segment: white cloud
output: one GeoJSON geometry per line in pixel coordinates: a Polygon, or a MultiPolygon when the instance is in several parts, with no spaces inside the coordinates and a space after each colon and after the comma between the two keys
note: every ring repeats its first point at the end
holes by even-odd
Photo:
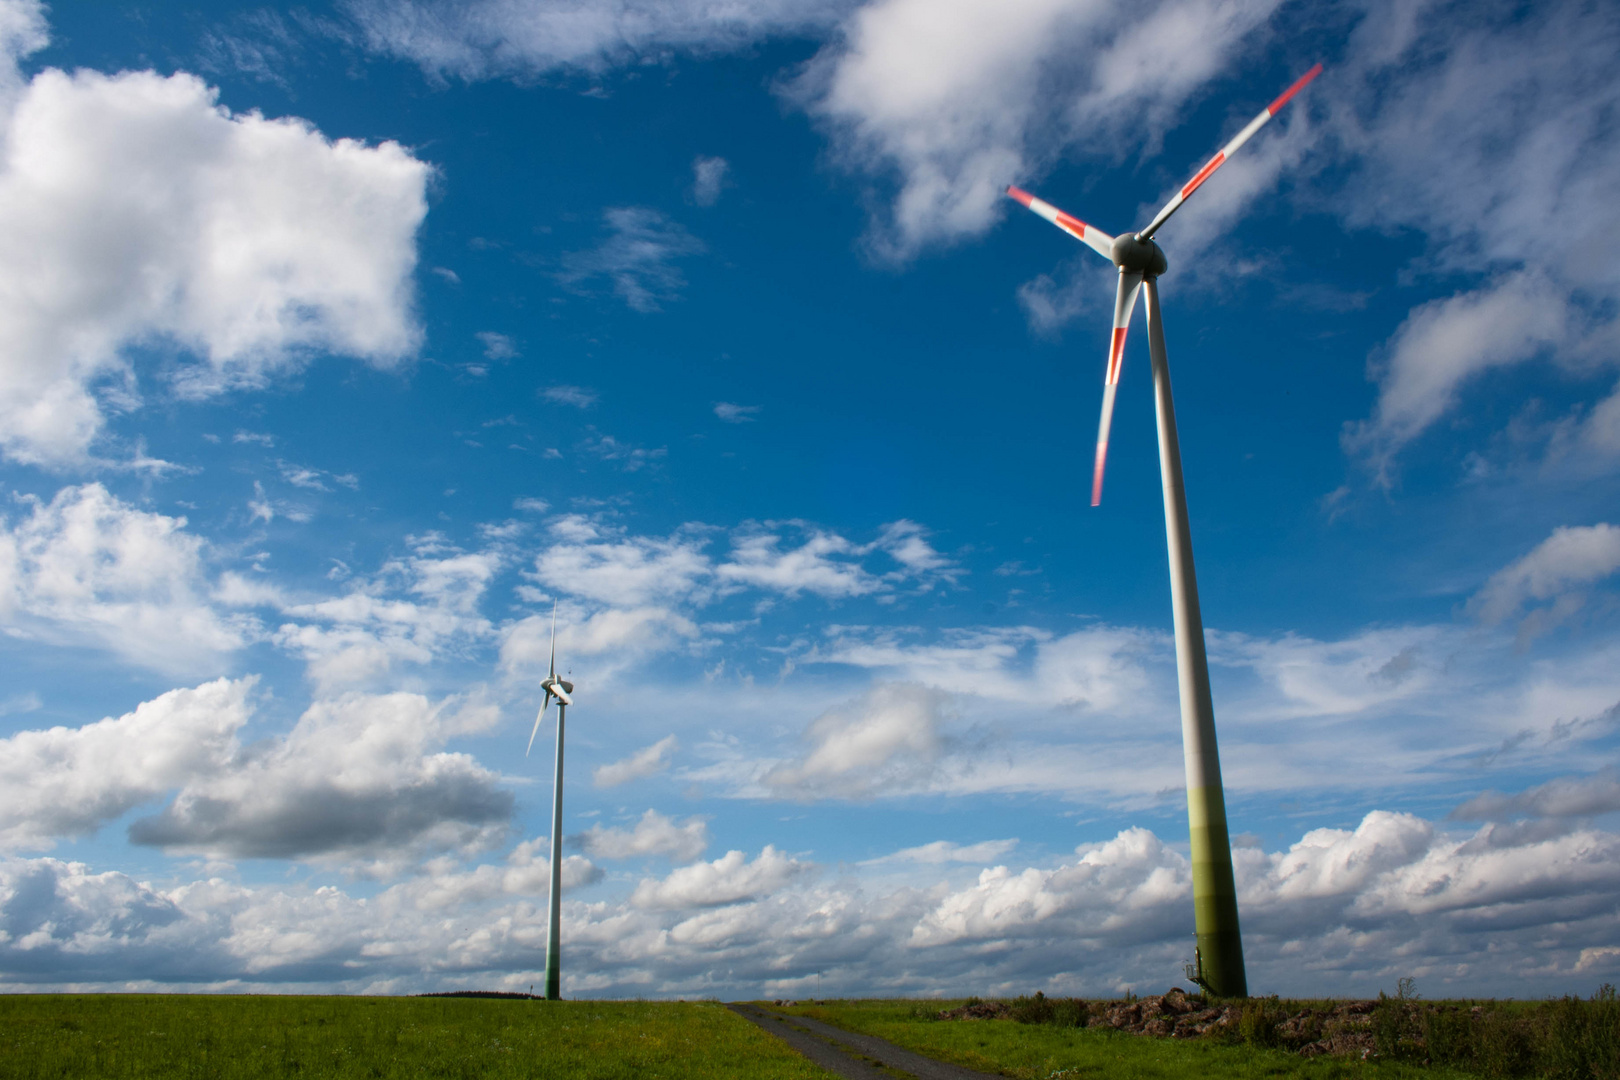
{"type": "MultiPolygon", "coordinates": [[[[1612,364],[1613,303],[1620,294],[1620,275],[1610,254],[1620,239],[1620,214],[1608,194],[1608,180],[1620,166],[1620,146],[1611,136],[1609,119],[1620,98],[1611,58],[1620,39],[1620,23],[1610,9],[1569,2],[1542,4],[1525,18],[1505,8],[1478,8],[1454,2],[1411,8],[1371,1],[1352,38],[1340,84],[1352,92],[1330,99],[1327,133],[1354,168],[1351,183],[1333,198],[1352,225],[1421,230],[1429,246],[1420,270],[1490,276],[1470,291],[1418,307],[1396,335],[1377,369],[1381,392],[1373,417],[1348,433],[1346,445],[1386,473],[1392,455],[1456,406],[1459,390],[1484,372],[1547,355],[1576,368],[1597,360],[1612,364]],[[1573,220],[1582,223],[1563,249],[1545,244],[1573,220]]],[[[1601,424],[1588,435],[1588,448],[1602,448],[1601,424]]]]}
{"type": "Polygon", "coordinates": [[[896,862],[904,862],[928,865],[940,865],[950,863],[981,863],[999,859],[1018,845],[1018,839],[984,841],[965,845],[950,841],[942,840],[901,850],[888,855],[864,861],[861,865],[877,865],[896,862]]]}
{"type": "Polygon", "coordinates": [[[1452,817],[1461,820],[1499,820],[1519,816],[1546,817],[1589,817],[1620,810],[1620,771],[1611,766],[1589,775],[1572,777],[1560,777],[1511,796],[1487,791],[1457,808],[1452,817]]]}
{"type": "Polygon", "coordinates": [[[135,509],[112,495],[99,483],[60,489],[48,503],[28,495],[20,500],[30,513],[14,524],[0,521],[0,623],[9,634],[52,641],[91,643],[158,670],[177,672],[217,663],[220,655],[241,647],[258,634],[252,620],[223,618],[209,603],[203,540],[185,531],[186,520],[135,509]]]}
{"type": "Polygon", "coordinates": [[[627,473],[637,472],[649,466],[655,465],[667,456],[667,450],[663,448],[650,449],[623,442],[610,435],[593,433],[582,445],[585,450],[602,460],[616,463],[627,473]]]}
{"type": "Polygon", "coordinates": [[[858,596],[880,591],[884,585],[855,562],[835,557],[861,554],[855,545],[837,534],[813,529],[798,548],[782,551],[783,526],[792,523],[767,523],[761,526],[746,527],[733,534],[730,557],[714,571],[722,582],[744,585],[793,596],[805,591],[829,599],[858,596]]]}
{"type": "Polygon", "coordinates": [[[756,859],[750,862],[742,851],[733,850],[716,860],[676,869],[663,879],[642,879],[629,900],[633,906],[652,909],[692,909],[737,903],[776,891],[795,879],[814,872],[815,867],[779,852],[773,845],[766,845],[756,859]]]}
{"type": "Polygon", "coordinates": [[[1372,370],[1381,386],[1373,418],[1345,428],[1345,449],[1365,456],[1386,479],[1392,456],[1454,405],[1457,390],[1472,377],[1491,368],[1515,364],[1567,342],[1573,336],[1567,300],[1548,281],[1536,274],[1518,273],[1480,289],[1429,302],[1411,311],[1372,370]]]}
{"type": "Polygon", "coordinates": [[[736,424],[752,422],[757,419],[757,415],[762,409],[758,406],[749,406],[728,402],[716,402],[713,408],[714,414],[724,422],[736,424]]]}
{"type": "MultiPolygon", "coordinates": [[[[1186,858],[1146,829],[1130,828],[1052,864],[991,867],[964,884],[882,886],[892,868],[819,882],[813,865],[768,846],[752,861],[740,851],[640,881],[628,897],[564,901],[564,990],[569,996],[768,997],[810,993],[820,972],[826,993],[902,995],[1030,993],[1104,995],[1162,989],[1191,955],[1193,911],[1186,858]]],[[[545,961],[545,904],[529,899],[545,875],[536,841],[495,862],[458,870],[442,861],[366,900],[329,886],[202,880],[163,889],[56,859],[0,859],[0,977],[11,987],[159,988],[152,971],[174,972],[190,986],[391,993],[445,987],[525,989],[545,961]]],[[[1492,828],[1451,836],[1410,815],[1374,811],[1352,828],[1315,830],[1280,852],[1242,846],[1235,854],[1250,984],[1287,995],[1368,996],[1411,974],[1431,997],[1491,994],[1524,997],[1568,992],[1620,973],[1613,895],[1620,886],[1620,836],[1588,828],[1531,837],[1492,828]]],[[[569,889],[601,882],[600,872],[576,855],[564,864],[569,889]]]]}
{"type": "Polygon", "coordinates": [[[946,746],[940,730],[948,698],[938,691],[913,684],[879,684],[860,699],[824,713],[808,726],[803,736],[809,747],[800,758],[774,766],[760,779],[763,786],[774,793],[791,798],[840,797],[866,798],[879,794],[896,794],[923,786],[946,746]]]}
{"type": "Polygon", "coordinates": [[[541,395],[549,401],[582,409],[588,408],[598,400],[598,393],[591,389],[570,385],[557,385],[546,388],[541,395]]]}
{"type": "Polygon", "coordinates": [[[494,636],[495,628],[479,609],[483,596],[508,557],[498,541],[484,551],[466,552],[444,545],[438,536],[412,537],[413,554],[391,559],[372,577],[351,579],[349,591],[338,596],[306,601],[277,600],[281,612],[291,620],[279,626],[272,637],[282,647],[306,658],[310,678],[325,691],[370,684],[389,674],[398,663],[424,664],[494,636]]]}
{"type": "MultiPolygon", "coordinates": [[[[411,310],[416,231],[426,212],[425,187],[431,168],[391,141],[371,148],[351,139],[329,140],[304,121],[232,113],[218,104],[216,92],[190,74],[73,72],[49,69],[2,101],[6,161],[0,172],[0,297],[0,411],[0,447],[15,460],[54,465],[84,463],[106,419],[105,397],[128,409],[139,397],[130,349],[171,341],[190,359],[170,371],[170,390],[182,397],[208,396],[232,387],[252,387],[324,350],[387,367],[414,353],[421,335],[411,310]]],[[[11,6],[9,45],[26,50],[39,36],[15,25],[21,8],[11,6]]]]}
{"type": "Polygon", "coordinates": [[[514,797],[499,785],[499,778],[467,755],[437,750],[468,723],[452,700],[435,704],[420,695],[395,693],[382,695],[351,694],[314,703],[286,735],[215,770],[188,777],[171,804],[159,814],[136,821],[129,830],[132,842],[219,857],[298,858],[348,862],[356,859],[397,858],[401,852],[478,850],[504,837],[514,797]]]}
{"type": "Polygon", "coordinates": [[[165,795],[196,776],[214,773],[227,766],[238,750],[236,737],[252,712],[247,700],[255,679],[221,679],[190,689],[176,689],[141,705],[132,712],[72,729],[64,727],[23,731],[0,742],[0,844],[8,849],[49,847],[58,839],[88,834],[125,813],[165,795]]]}
{"type": "Polygon", "coordinates": [[[730,168],[729,164],[724,158],[699,155],[692,162],[693,176],[691,194],[694,202],[701,206],[713,206],[718,200],[723,189],[730,185],[728,176],[730,168]]]}
{"type": "Polygon", "coordinates": [[[443,850],[468,851],[502,838],[514,801],[495,776],[466,755],[439,751],[448,737],[490,724],[494,710],[456,698],[435,704],[415,694],[353,695],[315,702],[287,735],[244,746],[239,737],[255,713],[250,697],[255,677],[171,691],[122,716],[74,728],[22,731],[0,742],[0,842],[11,848],[48,846],[57,839],[79,836],[172,792],[175,798],[156,815],[139,818],[129,827],[132,842],[215,856],[305,858],[349,863],[443,850]]]}
{"type": "Polygon", "coordinates": [[[485,358],[494,361],[508,360],[519,356],[519,352],[512,338],[508,335],[492,331],[482,331],[474,334],[482,345],[485,358]]]}
{"type": "Polygon", "coordinates": [[[910,943],[919,948],[957,942],[1051,937],[1067,931],[1086,938],[1108,940],[1168,929],[1191,899],[1190,872],[1186,861],[1146,829],[1131,828],[1106,843],[1083,847],[1076,862],[1050,870],[1031,868],[1016,873],[1004,866],[985,869],[973,886],[944,896],[913,928],[910,943]]]}
{"type": "Polygon", "coordinates": [[[610,281],[614,292],[633,310],[643,313],[659,312],[662,304],[677,299],[686,281],[675,260],[704,252],[703,243],[658,211],[645,207],[621,207],[604,210],[603,220],[611,234],[597,248],[568,254],[558,280],[569,286],[580,286],[602,276],[610,281]]]}
{"type": "Polygon", "coordinates": [[[1494,625],[1517,616],[1526,605],[1552,600],[1551,606],[1533,611],[1534,631],[1546,630],[1567,618],[1585,602],[1587,587],[1620,571],[1620,527],[1602,523],[1591,526],[1560,527],[1528,554],[1494,574],[1469,601],[1468,611],[1485,623],[1494,625]]]}
{"type": "Polygon", "coordinates": [[[678,746],[677,737],[673,733],[621,760],[597,767],[593,772],[593,784],[599,788],[609,788],[656,774],[669,768],[669,756],[678,746]]]}
{"type": "Polygon", "coordinates": [[[829,131],[837,159],[852,171],[895,180],[899,187],[888,210],[874,224],[873,248],[884,257],[904,260],[925,247],[984,232],[1000,217],[1006,185],[1034,177],[1068,153],[1077,151],[1105,158],[1157,145],[1157,139],[1197,91],[1228,66],[1231,53],[1263,24],[1277,5],[1271,0],[1167,0],[1145,7],[1072,0],[1038,0],[1011,8],[984,0],[875,0],[856,11],[843,26],[840,40],[822,50],[790,92],[829,131]]]}
{"type": "MultiPolygon", "coordinates": [[[[402,901],[418,911],[435,912],[458,909],[492,899],[513,896],[532,896],[546,893],[549,887],[550,860],[538,852],[549,843],[545,838],[536,838],[516,845],[501,865],[481,864],[467,871],[457,870],[453,859],[439,858],[424,863],[419,876],[393,886],[381,893],[379,904],[384,907],[402,901]]],[[[588,859],[577,856],[566,856],[561,867],[561,885],[567,891],[593,884],[604,876],[588,859]]]]}
{"type": "Polygon", "coordinates": [[[576,838],[589,856],[606,859],[625,859],[653,855],[662,855],[677,863],[688,863],[700,857],[710,842],[706,818],[690,817],[680,823],[649,808],[630,830],[595,825],[576,838]]]}
{"type": "Polygon", "coordinates": [[[549,530],[556,541],[536,558],[536,577],[547,586],[571,595],[621,607],[636,607],[652,603],[684,600],[697,592],[712,570],[702,550],[708,543],[699,530],[683,529],[666,538],[641,537],[608,528],[581,515],[568,515],[552,523],[549,530]]]}
{"type": "Polygon", "coordinates": [[[673,51],[702,55],[734,51],[772,36],[813,31],[829,24],[850,5],[844,0],[743,0],[718,6],[706,0],[627,0],[610,6],[566,0],[517,3],[512,0],[475,0],[471,3],[419,0],[383,3],[379,0],[357,0],[348,7],[372,49],[407,58],[433,73],[472,79],[507,76],[528,77],[558,70],[599,74],[613,67],[662,57],[673,51]]]}

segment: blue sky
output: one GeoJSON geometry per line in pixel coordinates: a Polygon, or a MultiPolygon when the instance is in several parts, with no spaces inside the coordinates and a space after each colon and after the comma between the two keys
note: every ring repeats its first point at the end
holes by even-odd
{"type": "Polygon", "coordinates": [[[372,991],[527,987],[543,964],[551,731],[525,759],[554,600],[578,701],[569,725],[564,994],[791,996],[820,973],[827,994],[1162,991],[1191,956],[1191,904],[1157,456],[1141,314],[1128,346],[1102,507],[1086,505],[1114,283],[1102,259],[999,194],[1015,182],[1110,233],[1140,226],[1215,148],[1315,61],[1327,70],[1163,227],[1165,307],[1252,984],[1260,992],[1366,995],[1411,975],[1427,995],[1585,993],[1620,974],[1620,875],[1617,303],[1615,13],[1587,6],[1098,2],[508,3],[104,8],[0,1],[0,651],[0,974],[7,986],[372,991]]]}

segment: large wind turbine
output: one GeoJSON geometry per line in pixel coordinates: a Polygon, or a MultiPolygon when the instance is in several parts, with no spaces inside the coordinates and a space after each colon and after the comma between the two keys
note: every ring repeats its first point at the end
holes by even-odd
{"type": "Polygon", "coordinates": [[[562,811],[565,710],[572,702],[573,683],[558,678],[555,670],[556,648],[556,604],[554,600],[549,675],[540,683],[545,695],[526,750],[528,756],[551,700],[555,697],[558,703],[552,828],[551,832],[548,916],[548,939],[546,959],[545,996],[547,1000],[560,1000],[560,903],[562,852],[562,811]]]}
{"type": "Polygon", "coordinates": [[[1168,269],[1164,253],[1151,238],[1167,219],[1233,154],[1323,69],[1317,64],[1254,118],[1182,187],[1143,231],[1112,237],[1014,186],[1007,195],[1097,251],[1120,268],[1094,467],[1092,505],[1099,505],[1113,408],[1128,327],[1139,292],[1146,292],[1146,316],[1154,387],[1169,560],[1190,831],[1197,945],[1194,977],[1213,993],[1227,998],[1248,996],[1206,655],[1168,366],[1156,279],[1168,269]]]}

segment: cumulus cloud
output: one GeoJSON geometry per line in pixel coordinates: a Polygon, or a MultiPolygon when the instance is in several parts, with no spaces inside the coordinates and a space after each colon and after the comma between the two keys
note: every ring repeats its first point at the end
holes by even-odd
{"type": "Polygon", "coordinates": [[[63,727],[23,731],[0,742],[0,844],[9,849],[51,847],[56,840],[88,834],[127,812],[163,796],[197,776],[213,774],[227,767],[238,751],[236,736],[253,712],[247,698],[256,680],[248,678],[234,681],[222,679],[191,689],[174,689],[118,718],[109,718],[74,729],[63,727]]]}
{"type": "Polygon", "coordinates": [[[679,52],[702,56],[736,50],[772,36],[812,31],[828,25],[850,6],[848,0],[755,0],[717,5],[707,0],[632,0],[608,6],[567,0],[520,3],[509,0],[476,0],[472,4],[430,0],[385,3],[380,0],[354,0],[347,7],[372,49],[412,60],[430,72],[469,80],[505,76],[530,77],[556,71],[599,74],[613,67],[679,52]]]}
{"type": "Polygon", "coordinates": [[[729,558],[715,569],[721,581],[795,596],[804,591],[829,599],[853,597],[878,592],[884,585],[848,556],[861,554],[857,546],[838,534],[812,529],[798,547],[783,551],[781,546],[786,534],[785,527],[796,523],[768,523],[739,530],[733,537],[729,558]]]}
{"type": "Polygon", "coordinates": [[[558,280],[571,287],[583,288],[597,278],[607,278],[615,294],[633,310],[644,314],[659,311],[664,303],[677,299],[686,279],[676,264],[679,259],[702,253],[706,247],[687,230],[658,211],[645,207],[622,207],[605,210],[603,219],[610,235],[596,248],[567,255],[558,280]]]}
{"type": "MultiPolygon", "coordinates": [[[[421,336],[411,308],[416,232],[426,213],[425,188],[431,169],[397,144],[328,139],[305,121],[233,113],[218,104],[217,92],[190,74],[73,72],[49,69],[0,98],[5,155],[0,176],[0,328],[0,448],[14,460],[59,466],[85,462],[105,421],[109,394],[124,409],[140,400],[132,352],[153,342],[178,345],[184,360],[167,370],[170,393],[202,398],[233,387],[255,387],[320,351],[347,355],[384,368],[414,354],[421,336]]],[[[43,44],[35,5],[7,5],[13,24],[3,43],[20,52],[43,44]]]]}
{"type": "MultiPolygon", "coordinates": [[[[699,637],[699,628],[691,620],[661,606],[629,609],[606,609],[576,621],[572,614],[558,623],[559,650],[571,657],[597,658],[592,672],[600,679],[650,653],[669,650],[699,637]]],[[[509,671],[528,669],[546,670],[550,659],[551,617],[535,615],[519,621],[506,629],[501,646],[502,665],[509,671]]]]}
{"type": "Polygon", "coordinates": [[[1527,606],[1552,602],[1544,607],[1535,607],[1525,621],[1524,630],[1530,634],[1547,630],[1570,617],[1584,604],[1590,586],[1620,571],[1620,527],[1604,523],[1591,526],[1560,527],[1528,554],[1494,574],[1468,602],[1468,611],[1486,624],[1497,624],[1519,615],[1527,606]]]}
{"type": "Polygon", "coordinates": [[[1015,873],[1002,865],[982,871],[975,885],[947,895],[914,926],[911,936],[913,946],[926,946],[969,940],[1044,937],[1067,930],[1095,940],[1140,933],[1146,927],[1163,934],[1175,925],[1191,893],[1190,870],[1186,862],[1146,829],[1132,828],[1108,842],[1083,849],[1078,861],[1050,870],[1031,868],[1015,873]]]}
{"type": "Polygon", "coordinates": [[[814,872],[815,867],[784,854],[767,844],[756,859],[750,862],[743,851],[733,850],[716,860],[676,869],[663,879],[646,878],[639,883],[630,899],[632,906],[653,909],[691,909],[733,904],[777,891],[790,882],[814,872]]]}
{"type": "Polygon", "coordinates": [[[636,536],[609,528],[580,515],[566,515],[549,525],[553,543],[535,559],[537,579],[548,586],[578,596],[619,607],[636,607],[656,602],[680,601],[694,594],[711,572],[709,560],[702,552],[708,541],[698,529],[683,529],[666,538],[636,536]]]}
{"type": "Polygon", "coordinates": [[[627,830],[596,825],[574,838],[590,856],[606,859],[625,859],[653,855],[662,855],[677,863],[688,863],[700,857],[710,842],[706,818],[690,817],[680,823],[649,808],[632,828],[627,830]]]}
{"type": "Polygon", "coordinates": [[[252,619],[224,617],[210,603],[204,540],[186,531],[186,519],[140,510],[120,500],[99,483],[60,489],[48,503],[31,495],[19,497],[28,514],[14,523],[0,519],[0,627],[13,636],[98,645],[144,666],[175,673],[217,663],[221,655],[241,647],[259,633],[252,619]]]}
{"type": "Polygon", "coordinates": [[[137,819],[128,831],[133,842],[214,856],[341,859],[397,859],[401,852],[467,851],[501,838],[514,802],[497,777],[466,755],[439,750],[451,735],[489,723],[488,708],[453,700],[433,704],[417,694],[353,695],[315,702],[287,735],[245,746],[238,737],[253,717],[252,677],[170,691],[127,714],[74,728],[22,731],[0,742],[0,775],[6,782],[0,801],[0,842],[9,847],[46,847],[58,839],[84,835],[132,810],[175,792],[173,800],[157,814],[137,819]]]}
{"type": "MultiPolygon", "coordinates": [[[[768,846],[752,861],[739,851],[639,881],[629,897],[565,901],[562,930],[570,949],[563,985],[570,996],[767,997],[809,993],[819,971],[827,989],[847,994],[1105,994],[1162,989],[1191,955],[1193,925],[1189,870],[1185,857],[1147,829],[1130,828],[1049,864],[988,867],[968,882],[886,885],[848,874],[833,884],[817,879],[814,866],[768,846]]],[[[154,970],[193,986],[221,984],[325,990],[526,987],[544,963],[545,910],[523,894],[543,877],[544,862],[531,842],[502,860],[461,871],[442,866],[364,900],[331,886],[203,880],[163,889],[53,858],[0,860],[0,977],[13,986],[147,986],[154,970]]],[[[1491,829],[1452,836],[1411,815],[1377,811],[1348,828],[1316,829],[1283,850],[1240,847],[1235,856],[1250,983],[1283,994],[1369,995],[1415,974],[1432,995],[1559,994],[1620,973],[1613,897],[1620,883],[1620,836],[1589,828],[1531,837],[1491,829]]],[[[564,864],[583,886],[598,873],[577,855],[564,864]]]]}
{"type": "Polygon", "coordinates": [[[453,651],[494,636],[496,630],[479,609],[487,588],[507,557],[499,545],[468,553],[445,543],[440,536],[429,534],[410,538],[411,553],[388,560],[375,575],[351,580],[348,592],[312,601],[275,597],[275,605],[287,619],[272,635],[277,644],[307,660],[309,678],[326,691],[375,683],[402,663],[425,664],[453,651]]]}
{"type": "MultiPolygon", "coordinates": [[[[402,902],[419,911],[429,912],[452,911],[498,898],[544,894],[549,888],[550,860],[539,852],[549,843],[543,837],[517,844],[500,864],[482,864],[467,870],[458,869],[454,860],[447,858],[432,859],[423,864],[421,873],[384,891],[379,898],[379,906],[386,907],[402,902]]],[[[579,856],[566,856],[560,874],[562,888],[571,890],[594,884],[603,878],[603,872],[587,859],[579,856]]]]}
{"type": "Polygon", "coordinates": [[[676,736],[671,734],[621,760],[597,767],[593,772],[593,782],[597,788],[606,788],[654,775],[669,767],[669,756],[679,744],[676,736]]]}
{"type": "Polygon", "coordinates": [[[401,851],[477,850],[503,837],[514,805],[513,795],[499,786],[499,777],[465,754],[437,750],[462,724],[451,703],[434,704],[418,694],[395,693],[383,695],[352,694],[312,704],[288,735],[243,754],[228,767],[188,778],[171,804],[159,814],[136,821],[129,829],[133,843],[222,857],[351,859],[390,857],[401,851]]]}
{"type": "Polygon", "coordinates": [[[762,776],[762,786],[781,796],[797,798],[832,797],[860,798],[912,789],[923,783],[945,750],[945,740],[940,729],[949,699],[944,693],[914,684],[880,684],[857,700],[824,713],[807,727],[802,738],[809,746],[801,757],[777,765],[762,776]]]}

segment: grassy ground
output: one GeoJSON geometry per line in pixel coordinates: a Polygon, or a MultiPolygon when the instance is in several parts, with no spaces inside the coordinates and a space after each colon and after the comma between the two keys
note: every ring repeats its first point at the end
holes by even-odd
{"type": "Polygon", "coordinates": [[[784,1011],[817,1018],[846,1029],[874,1035],[922,1054],[1022,1080],[1102,1078],[1109,1080],[1160,1080],[1297,1077],[1313,1080],[1420,1080],[1459,1080],[1469,1075],[1446,1068],[1391,1061],[1366,1063],[1321,1057],[1308,1059],[1282,1051],[1201,1040],[1162,1039],[1094,1029],[1063,1028],[1044,1024],[1022,1024],[1010,1020],[942,1021],[932,1019],[938,1010],[961,1005],[961,1001],[919,1003],[906,1001],[830,1001],[824,1006],[794,1006],[784,1011]]]}
{"type": "Polygon", "coordinates": [[[183,1078],[230,1080],[237,1078],[548,1078],[742,1078],[766,1080],[828,1080],[829,1076],[759,1029],[714,1003],[556,1002],[452,999],[187,995],[4,995],[0,995],[0,1076],[8,1080],[183,1078]]]}

